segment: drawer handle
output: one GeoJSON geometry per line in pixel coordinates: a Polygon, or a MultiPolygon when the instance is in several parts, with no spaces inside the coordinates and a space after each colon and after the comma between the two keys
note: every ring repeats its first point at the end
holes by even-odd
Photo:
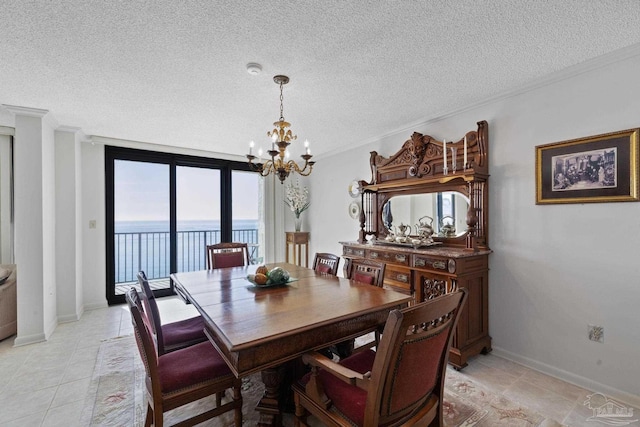
{"type": "Polygon", "coordinates": [[[435,268],[438,269],[443,269],[443,271],[446,267],[445,262],[443,261],[434,261],[432,265],[434,269],[435,268]]]}
{"type": "Polygon", "coordinates": [[[419,258],[415,260],[415,265],[418,266],[425,266],[426,264],[425,260],[420,258],[419,258]]]}
{"type": "Polygon", "coordinates": [[[374,259],[378,258],[378,253],[376,252],[371,252],[370,254],[370,258],[373,258],[374,259]]]}
{"type": "Polygon", "coordinates": [[[406,255],[402,255],[398,254],[395,257],[396,261],[403,262],[407,261],[406,260],[406,255]]]}
{"type": "Polygon", "coordinates": [[[408,276],[404,274],[398,274],[397,276],[397,280],[406,283],[408,283],[408,276]]]}

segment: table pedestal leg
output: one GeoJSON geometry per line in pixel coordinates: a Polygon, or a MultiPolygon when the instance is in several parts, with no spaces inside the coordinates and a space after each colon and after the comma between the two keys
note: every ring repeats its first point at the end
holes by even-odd
{"type": "Polygon", "coordinates": [[[280,427],[282,424],[282,415],[279,406],[279,392],[284,376],[284,364],[276,367],[263,370],[261,373],[262,380],[265,386],[265,390],[263,396],[256,407],[256,409],[260,414],[260,420],[258,425],[262,427],[280,427]]]}

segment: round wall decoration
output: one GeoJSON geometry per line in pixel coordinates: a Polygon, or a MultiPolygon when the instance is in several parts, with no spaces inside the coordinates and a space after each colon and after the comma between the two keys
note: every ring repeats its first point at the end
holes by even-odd
{"type": "Polygon", "coordinates": [[[359,203],[354,201],[349,204],[349,215],[354,219],[358,219],[360,214],[360,205],[359,203]]]}
{"type": "Polygon", "coordinates": [[[348,190],[350,196],[354,198],[359,196],[361,191],[359,182],[357,180],[353,180],[349,185],[348,190]]]}

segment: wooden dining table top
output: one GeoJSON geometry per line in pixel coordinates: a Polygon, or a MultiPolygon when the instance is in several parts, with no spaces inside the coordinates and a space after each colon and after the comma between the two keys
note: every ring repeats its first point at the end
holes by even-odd
{"type": "Polygon", "coordinates": [[[317,273],[312,269],[284,263],[268,264],[269,271],[276,266],[285,268],[295,280],[285,285],[270,287],[257,287],[247,279],[247,275],[255,273],[256,265],[171,274],[176,291],[184,299],[194,305],[204,318],[206,327],[205,331],[238,378],[283,363],[311,350],[325,347],[331,344],[355,337],[383,325],[391,309],[406,307],[412,300],[412,296],[343,278],[317,273]]]}

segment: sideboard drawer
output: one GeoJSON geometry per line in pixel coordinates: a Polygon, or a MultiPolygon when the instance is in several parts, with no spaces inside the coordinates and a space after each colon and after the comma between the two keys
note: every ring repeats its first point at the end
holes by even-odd
{"type": "Polygon", "coordinates": [[[367,249],[367,258],[373,260],[383,262],[386,264],[390,263],[398,265],[409,266],[410,262],[410,254],[398,252],[387,251],[376,249],[367,249]]]}
{"type": "Polygon", "coordinates": [[[400,291],[412,294],[413,290],[412,269],[401,267],[390,264],[387,264],[385,268],[385,274],[384,285],[400,291]]]}
{"type": "Polygon", "coordinates": [[[359,249],[347,246],[344,246],[343,251],[343,255],[348,256],[355,256],[363,258],[365,257],[365,250],[363,249],[359,249]]]}
{"type": "Polygon", "coordinates": [[[456,261],[453,259],[439,258],[428,256],[413,254],[412,267],[421,269],[436,270],[434,271],[454,273],[456,272],[456,261]]]}

